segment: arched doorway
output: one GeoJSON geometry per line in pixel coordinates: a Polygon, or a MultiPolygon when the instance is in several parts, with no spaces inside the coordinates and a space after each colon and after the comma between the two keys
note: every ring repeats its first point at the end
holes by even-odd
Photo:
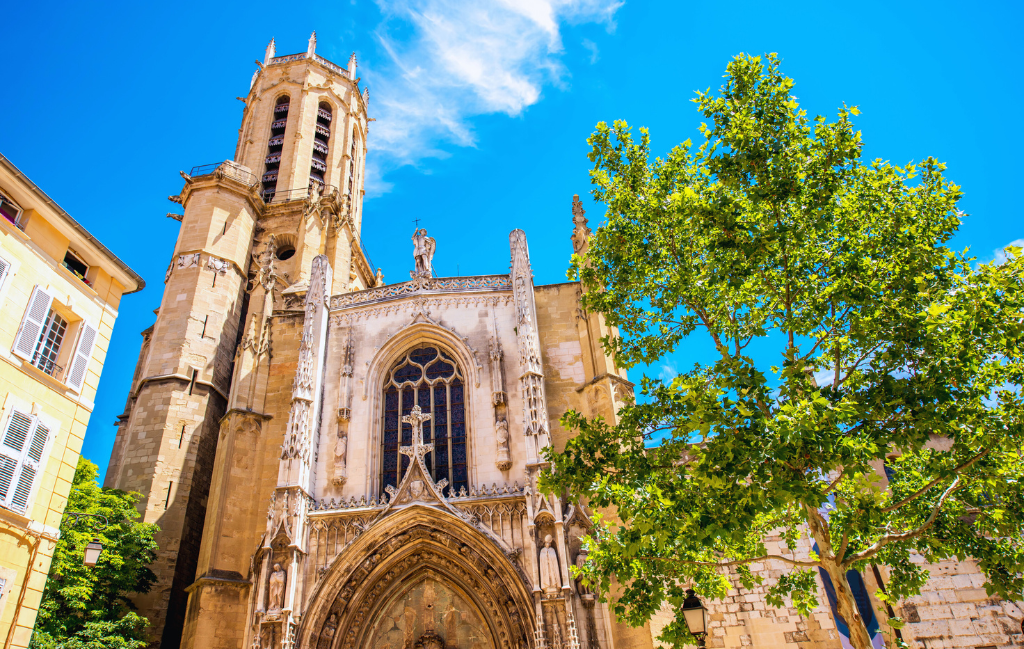
{"type": "Polygon", "coordinates": [[[298,647],[322,649],[530,649],[535,621],[533,601],[523,569],[512,561],[497,540],[461,517],[435,507],[416,505],[392,512],[376,522],[337,557],[312,594],[297,633],[298,647]]]}

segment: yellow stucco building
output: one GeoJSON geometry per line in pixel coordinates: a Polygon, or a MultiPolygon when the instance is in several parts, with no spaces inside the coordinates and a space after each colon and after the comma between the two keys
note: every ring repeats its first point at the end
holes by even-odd
{"type": "Polygon", "coordinates": [[[0,154],[0,636],[4,649],[28,645],[81,448],[121,297],[144,288],[144,281],[68,214],[6,158],[0,154]]]}

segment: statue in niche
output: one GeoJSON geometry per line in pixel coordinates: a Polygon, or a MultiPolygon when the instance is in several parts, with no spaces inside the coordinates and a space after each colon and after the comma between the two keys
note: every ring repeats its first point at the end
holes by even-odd
{"type": "Polygon", "coordinates": [[[337,628],[337,615],[332,612],[328,620],[325,624],[323,632],[323,637],[328,638],[328,639],[333,638],[337,628]]]}
{"type": "Polygon", "coordinates": [[[378,268],[376,272],[375,277],[374,287],[381,287],[385,286],[384,275],[381,269],[382,268],[378,268]]]}
{"type": "Polygon", "coordinates": [[[269,577],[268,598],[270,611],[279,611],[283,608],[284,602],[284,590],[286,578],[286,573],[281,567],[280,563],[274,562],[273,571],[269,577]]]}
{"type": "Polygon", "coordinates": [[[510,457],[508,425],[507,420],[501,419],[496,424],[497,458],[496,465],[499,470],[505,471],[510,469],[512,465],[510,457]]]}
{"type": "MultiPolygon", "coordinates": [[[[585,584],[582,573],[575,578],[575,582],[577,593],[582,597],[593,596],[591,589],[585,584]]],[[[576,555],[575,565],[578,570],[582,570],[586,562],[588,554],[587,550],[581,549],[577,556],[576,555]]]]}
{"type": "Polygon", "coordinates": [[[354,266],[350,268],[350,273],[349,280],[350,278],[349,292],[355,292],[361,290],[358,279],[358,274],[354,266]]]}
{"type": "Polygon", "coordinates": [[[552,535],[549,534],[545,536],[544,547],[540,552],[540,569],[541,585],[542,591],[546,594],[557,594],[561,588],[561,584],[557,554],[556,550],[552,547],[553,539],[552,535]]]}
{"type": "Polygon", "coordinates": [[[427,232],[425,228],[417,229],[412,238],[414,245],[415,271],[411,274],[415,277],[431,278],[433,276],[432,267],[432,260],[436,247],[436,241],[431,237],[427,236],[427,232]]]}
{"type": "Polygon", "coordinates": [[[339,434],[334,451],[334,476],[333,481],[335,485],[343,485],[347,479],[347,448],[348,442],[347,435],[344,430],[339,430],[339,434]]]}

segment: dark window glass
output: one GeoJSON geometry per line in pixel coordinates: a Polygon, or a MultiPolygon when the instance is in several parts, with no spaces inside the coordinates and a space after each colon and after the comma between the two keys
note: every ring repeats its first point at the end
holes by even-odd
{"type": "Polygon", "coordinates": [[[468,488],[467,437],[465,417],[464,388],[460,370],[452,358],[435,348],[427,346],[412,350],[394,365],[387,378],[384,387],[382,486],[397,486],[408,468],[409,458],[400,454],[400,446],[412,445],[412,427],[400,422],[401,417],[409,414],[414,406],[418,405],[423,413],[433,415],[423,426],[424,443],[434,443],[434,451],[424,456],[424,463],[435,482],[446,478],[449,486],[444,490],[468,488]]]}

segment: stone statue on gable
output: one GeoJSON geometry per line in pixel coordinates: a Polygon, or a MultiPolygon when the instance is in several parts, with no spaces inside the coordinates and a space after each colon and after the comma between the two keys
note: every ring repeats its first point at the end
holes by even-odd
{"type": "Polygon", "coordinates": [[[432,258],[434,254],[436,246],[435,240],[431,237],[427,236],[427,232],[425,228],[417,229],[412,237],[414,245],[415,270],[411,273],[413,277],[419,277],[430,278],[433,276],[432,267],[432,258]]]}

